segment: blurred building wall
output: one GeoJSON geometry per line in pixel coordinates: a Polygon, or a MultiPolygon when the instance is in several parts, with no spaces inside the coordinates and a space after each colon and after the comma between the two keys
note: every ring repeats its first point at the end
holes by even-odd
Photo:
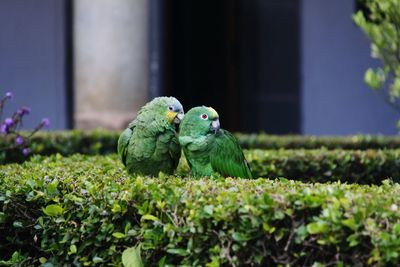
{"type": "Polygon", "coordinates": [[[76,128],[105,128],[112,129],[123,128],[135,117],[138,110],[148,99],[148,36],[147,29],[148,13],[146,0],[80,0],[74,2],[74,75],[75,79],[74,92],[74,104],[75,108],[74,119],[76,128]]]}
{"type": "Polygon", "coordinates": [[[369,67],[376,66],[379,62],[370,58],[370,43],[360,30],[352,21],[351,16],[355,11],[355,1],[345,0],[332,0],[328,1],[316,0],[302,0],[302,45],[302,134],[308,134],[340,135],[347,134],[368,133],[397,134],[396,123],[400,115],[393,111],[383,100],[364,84],[363,79],[365,70],[369,67]]]}
{"type": "Polygon", "coordinates": [[[66,78],[66,62],[65,53],[66,49],[65,30],[65,0],[39,0],[35,1],[17,0],[0,0],[0,98],[5,92],[12,91],[15,98],[7,103],[3,118],[8,116],[20,106],[28,106],[32,108],[31,114],[24,119],[24,127],[29,128],[35,127],[44,116],[51,120],[51,129],[64,129],[68,127],[66,78]]]}
{"type": "MultiPolygon", "coordinates": [[[[149,10],[149,0],[37,0],[33,1],[19,0],[0,0],[0,95],[11,90],[15,96],[6,108],[4,115],[9,114],[19,106],[24,105],[32,107],[32,112],[23,126],[31,129],[44,117],[51,119],[52,129],[64,129],[69,127],[72,114],[78,128],[103,127],[108,128],[122,128],[135,117],[138,108],[148,101],[149,91],[149,72],[148,53],[150,30],[147,22],[159,13],[149,10]],[[73,82],[68,75],[70,68],[68,26],[74,27],[74,34],[70,36],[74,41],[74,114],[69,113],[69,105],[72,101],[68,86],[73,82]],[[74,3],[74,16],[70,18],[74,25],[68,23],[67,3],[74,3]]],[[[355,10],[355,0],[302,0],[300,7],[300,65],[301,77],[301,134],[345,134],[370,133],[397,134],[396,123],[399,116],[362,82],[366,68],[379,64],[370,58],[369,41],[350,19],[355,10]]],[[[253,0],[252,8],[264,18],[267,13],[257,7],[254,3],[266,4],[267,0],[253,0]]],[[[207,36],[202,14],[195,25],[207,36]]],[[[256,70],[268,80],[277,78],[261,68],[256,70]]],[[[180,56],[188,44],[181,42],[182,49],[174,48],[180,56]]],[[[262,129],[262,124],[257,122],[253,129],[262,129]]],[[[282,119],[281,113],[273,113],[277,120],[282,119]]],[[[178,79],[190,79],[189,75],[184,77],[178,73],[178,79]]],[[[273,23],[264,19],[256,23],[273,23]]],[[[193,94],[192,88],[187,86],[188,93],[193,94]]],[[[296,63],[286,61],[283,65],[296,63]]],[[[242,42],[251,42],[246,37],[242,42]]],[[[280,0],[268,0],[275,3],[280,0]]],[[[267,55],[263,61],[270,59],[267,55]]]]}

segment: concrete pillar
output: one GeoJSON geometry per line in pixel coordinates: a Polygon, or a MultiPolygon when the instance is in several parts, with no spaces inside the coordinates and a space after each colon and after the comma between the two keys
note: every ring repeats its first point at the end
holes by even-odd
{"type": "Polygon", "coordinates": [[[148,99],[148,7],[147,0],[79,0],[74,2],[74,75],[75,79],[74,94],[75,109],[74,114],[75,127],[84,129],[99,128],[118,129],[126,127],[127,123],[135,117],[138,110],[148,99]]]}

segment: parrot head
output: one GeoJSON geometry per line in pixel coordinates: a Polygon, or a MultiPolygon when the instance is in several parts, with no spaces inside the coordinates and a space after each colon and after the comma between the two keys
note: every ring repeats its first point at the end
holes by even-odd
{"type": "Polygon", "coordinates": [[[169,124],[179,124],[183,118],[184,116],[184,112],[183,108],[181,104],[176,98],[172,97],[157,97],[147,104],[145,110],[150,110],[155,111],[155,113],[161,120],[166,122],[169,124]]]}
{"type": "Polygon", "coordinates": [[[201,135],[214,134],[218,132],[220,128],[219,116],[217,112],[211,107],[199,106],[201,107],[196,107],[189,110],[186,115],[180,126],[180,131],[182,135],[201,135]]]}

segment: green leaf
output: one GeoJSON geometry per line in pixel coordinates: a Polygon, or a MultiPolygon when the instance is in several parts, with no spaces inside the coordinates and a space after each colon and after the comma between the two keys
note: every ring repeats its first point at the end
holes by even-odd
{"type": "Polygon", "coordinates": [[[140,252],[140,248],[138,247],[134,248],[134,247],[130,248],[125,249],[122,255],[122,262],[124,267],[142,267],[144,266],[142,262],[140,252]]]}
{"type": "Polygon", "coordinates": [[[355,219],[353,217],[351,218],[350,218],[342,220],[342,224],[348,227],[354,231],[357,230],[357,227],[355,219]]]}
{"type": "Polygon", "coordinates": [[[393,227],[395,233],[398,235],[400,234],[400,223],[396,223],[393,227]]]}
{"type": "Polygon", "coordinates": [[[149,214],[145,214],[147,215],[143,215],[141,218],[141,221],[148,220],[155,221],[159,222],[160,221],[159,218],[155,217],[156,216],[149,214]]]}
{"type": "Polygon", "coordinates": [[[269,194],[268,193],[264,193],[263,195],[263,199],[265,204],[272,205],[274,201],[273,200],[269,194]]]}
{"type": "Polygon", "coordinates": [[[190,254],[189,253],[186,249],[176,248],[172,248],[174,249],[167,249],[167,253],[174,254],[182,256],[186,256],[190,254]]]}
{"type": "Polygon", "coordinates": [[[240,242],[244,241],[248,241],[249,239],[249,237],[243,234],[238,232],[235,232],[232,234],[232,238],[236,241],[240,242]]]}
{"type": "Polygon", "coordinates": [[[6,219],[6,216],[4,212],[0,212],[0,223],[4,223],[6,219]]]}
{"type": "Polygon", "coordinates": [[[356,234],[353,234],[347,237],[347,239],[346,239],[349,244],[349,247],[353,247],[358,245],[359,243],[359,237],[358,233],[354,233],[356,234]]]}
{"type": "Polygon", "coordinates": [[[166,256],[162,257],[158,262],[158,266],[160,267],[164,267],[165,266],[166,256]]]}
{"type": "Polygon", "coordinates": [[[72,244],[74,245],[70,245],[68,254],[71,255],[72,254],[76,254],[77,253],[77,249],[76,245],[72,244]]]}
{"type": "Polygon", "coordinates": [[[112,234],[115,238],[122,239],[120,238],[124,238],[127,236],[123,233],[119,232],[115,232],[112,234]]]}
{"type": "Polygon", "coordinates": [[[120,205],[118,203],[114,203],[113,208],[110,210],[114,213],[118,213],[122,211],[120,210],[122,210],[120,205]]]}
{"type": "Polygon", "coordinates": [[[96,257],[93,257],[92,261],[95,263],[99,263],[103,262],[103,259],[99,257],[95,256],[96,257]]]}
{"type": "Polygon", "coordinates": [[[369,68],[366,72],[364,78],[366,84],[371,87],[371,88],[376,90],[381,88],[382,86],[382,81],[380,77],[377,73],[375,73],[373,69],[369,68]]]}
{"type": "Polygon", "coordinates": [[[329,229],[328,224],[325,222],[315,222],[307,225],[307,229],[308,233],[313,234],[318,234],[327,232],[329,229]]]}
{"type": "Polygon", "coordinates": [[[47,193],[50,195],[52,195],[56,193],[57,191],[57,189],[59,182],[56,180],[47,185],[46,190],[47,188],[47,193]]]}
{"type": "Polygon", "coordinates": [[[14,221],[13,223],[13,227],[18,228],[22,228],[23,226],[22,222],[18,221],[14,221]]]}
{"type": "Polygon", "coordinates": [[[364,16],[362,12],[360,11],[357,12],[357,13],[353,15],[353,20],[359,27],[363,27],[364,26],[366,21],[364,16]]]}
{"type": "Polygon", "coordinates": [[[271,234],[277,229],[275,227],[271,227],[266,221],[264,224],[263,222],[263,230],[268,233],[271,234]]]}
{"type": "Polygon", "coordinates": [[[213,205],[207,205],[205,206],[204,207],[204,212],[209,215],[211,216],[213,215],[213,211],[214,207],[213,205]]]}
{"type": "Polygon", "coordinates": [[[45,210],[44,208],[43,211],[44,213],[49,216],[58,216],[63,214],[63,208],[59,205],[55,204],[51,204],[51,205],[46,206],[45,210]]]}
{"type": "Polygon", "coordinates": [[[395,79],[394,80],[390,87],[390,93],[392,97],[396,98],[400,98],[400,77],[399,77],[395,79]]]}

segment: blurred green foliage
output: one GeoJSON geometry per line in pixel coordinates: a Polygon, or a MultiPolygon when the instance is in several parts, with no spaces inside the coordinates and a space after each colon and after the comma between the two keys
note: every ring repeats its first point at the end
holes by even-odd
{"type": "Polygon", "coordinates": [[[353,15],[354,22],[361,28],[371,41],[371,56],[380,60],[383,66],[375,69],[369,68],[365,74],[365,82],[373,89],[380,93],[390,105],[400,112],[400,107],[399,103],[400,95],[400,0],[364,0],[360,1],[364,8],[353,15]]]}

